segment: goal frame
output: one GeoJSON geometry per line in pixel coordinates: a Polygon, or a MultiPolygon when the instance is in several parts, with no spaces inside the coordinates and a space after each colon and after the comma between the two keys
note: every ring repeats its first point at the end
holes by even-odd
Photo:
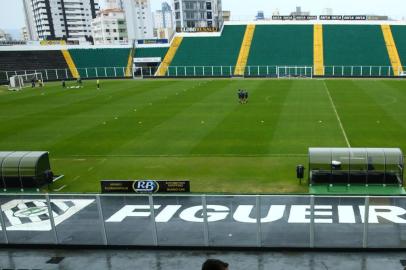
{"type": "Polygon", "coordinates": [[[9,90],[16,91],[22,90],[24,88],[30,87],[32,78],[35,78],[35,81],[41,80],[43,83],[43,74],[38,72],[34,73],[20,74],[18,74],[10,77],[9,90]],[[16,79],[19,83],[18,85],[14,84],[16,79]],[[14,83],[13,81],[14,79],[14,83]]]}
{"type": "Polygon", "coordinates": [[[288,78],[305,79],[309,79],[313,78],[313,67],[311,66],[277,66],[277,77],[280,78],[288,78]]]}

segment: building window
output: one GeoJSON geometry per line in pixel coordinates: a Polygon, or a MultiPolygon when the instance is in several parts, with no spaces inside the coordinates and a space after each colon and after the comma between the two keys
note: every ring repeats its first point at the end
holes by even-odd
{"type": "Polygon", "coordinates": [[[207,10],[211,10],[212,8],[211,2],[206,2],[206,8],[207,10]]]}
{"type": "Polygon", "coordinates": [[[212,19],[212,12],[207,12],[207,19],[212,19]]]}
{"type": "Polygon", "coordinates": [[[192,2],[185,2],[185,9],[194,9],[194,3],[192,2]]]}

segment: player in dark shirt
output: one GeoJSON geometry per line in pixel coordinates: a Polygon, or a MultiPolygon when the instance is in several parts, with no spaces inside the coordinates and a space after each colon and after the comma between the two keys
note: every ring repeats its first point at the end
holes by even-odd
{"type": "Polygon", "coordinates": [[[242,103],[242,96],[243,98],[242,94],[242,90],[240,88],[238,91],[238,98],[240,103],[242,103]]]}

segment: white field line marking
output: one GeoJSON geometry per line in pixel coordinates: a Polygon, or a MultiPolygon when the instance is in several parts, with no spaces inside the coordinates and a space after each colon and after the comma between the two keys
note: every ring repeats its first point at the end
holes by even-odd
{"type": "Polygon", "coordinates": [[[55,189],[53,190],[59,192],[60,191],[66,187],[67,187],[67,185],[63,185],[63,186],[57,189],[55,189]]]}
{"type": "MultiPolygon", "coordinates": [[[[214,157],[231,157],[229,158],[236,157],[236,158],[243,157],[265,157],[263,158],[270,157],[307,157],[309,154],[302,153],[298,153],[286,154],[279,153],[275,154],[191,154],[183,155],[179,154],[179,155],[174,154],[162,155],[125,155],[127,154],[119,155],[74,155],[71,157],[77,157],[98,158],[102,157],[109,158],[163,158],[198,158],[203,157],[201,158],[209,157],[207,158],[214,157]]],[[[64,159],[70,159],[68,157],[64,159]]]]}
{"type": "Polygon", "coordinates": [[[324,80],[323,82],[328,95],[330,101],[333,109],[335,113],[337,119],[342,132],[345,139],[346,143],[349,148],[351,148],[350,142],[349,141],[345,130],[342,123],[339,115],[336,109],[336,107],[333,100],[327,85],[324,80]]]}
{"type": "Polygon", "coordinates": [[[88,170],[89,172],[93,170],[94,168],[95,167],[90,167],[88,170]]]}
{"type": "Polygon", "coordinates": [[[72,183],[76,181],[80,178],[80,176],[76,176],[71,182],[72,183]]]}

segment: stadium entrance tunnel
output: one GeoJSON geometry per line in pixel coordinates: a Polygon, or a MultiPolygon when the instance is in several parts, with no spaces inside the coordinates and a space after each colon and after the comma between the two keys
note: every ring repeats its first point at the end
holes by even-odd
{"type": "Polygon", "coordinates": [[[331,187],[339,185],[350,187],[354,185],[367,187],[372,185],[384,187],[389,186],[402,188],[403,184],[403,177],[404,163],[403,154],[401,150],[397,148],[309,148],[309,186],[326,185],[331,187]]]}
{"type": "Polygon", "coordinates": [[[19,151],[15,152],[0,152],[0,187],[6,190],[9,188],[39,188],[52,183],[54,180],[54,175],[51,169],[48,152],[30,152],[19,151]]]}

